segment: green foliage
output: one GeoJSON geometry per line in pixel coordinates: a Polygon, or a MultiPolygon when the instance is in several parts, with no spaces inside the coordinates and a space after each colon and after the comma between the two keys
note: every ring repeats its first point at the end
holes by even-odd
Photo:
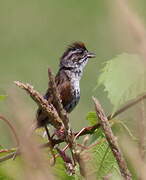
{"type": "Polygon", "coordinates": [[[96,113],[97,112],[92,111],[88,113],[86,117],[86,120],[92,125],[96,125],[94,124],[98,123],[98,119],[96,113]]]}
{"type": "MultiPolygon", "coordinates": [[[[91,139],[92,144],[96,144],[97,142],[97,145],[93,146],[94,147],[90,149],[89,153],[91,153],[94,158],[92,163],[94,164],[94,168],[96,173],[96,175],[98,179],[102,179],[105,176],[109,174],[111,174],[111,179],[115,179],[113,178],[116,177],[116,179],[120,179],[119,171],[117,163],[113,155],[105,138],[105,136],[101,128],[99,130],[98,128],[92,136],[92,141],[91,139]]],[[[89,112],[87,115],[86,119],[88,120],[91,125],[93,125],[97,123],[98,122],[96,112],[89,112]]]]}
{"type": "MultiPolygon", "coordinates": [[[[1,65],[0,67],[1,75],[0,79],[2,91],[10,88],[8,84],[15,80],[20,79],[27,82],[29,81],[42,92],[47,88],[47,83],[48,79],[46,74],[48,65],[52,67],[53,71],[56,71],[58,62],[57,60],[60,56],[66,45],[75,40],[85,40],[89,49],[94,49],[97,54],[97,59],[89,63],[87,67],[87,70],[82,81],[81,89],[83,90],[82,96],[82,100],[75,113],[71,114],[73,120],[72,123],[75,128],[83,127],[83,118],[91,100],[90,98],[85,98],[91,96],[91,88],[95,82],[95,80],[97,73],[97,65],[100,70],[99,64],[110,56],[124,49],[129,50],[132,37],[128,30],[123,31],[109,12],[108,1],[86,1],[81,0],[76,3],[76,1],[69,1],[65,0],[61,1],[23,1],[21,2],[8,0],[1,3],[1,24],[0,33],[1,39],[0,43],[1,47],[1,65]],[[125,41],[123,41],[123,37],[128,37],[125,41]],[[113,45],[111,47],[111,41],[113,45]]],[[[132,98],[143,92],[143,70],[145,66],[139,59],[139,57],[134,55],[123,54],[107,62],[99,79],[99,85],[103,85],[107,93],[110,100],[114,106],[114,112],[116,108],[132,98]]],[[[108,173],[108,164],[111,169],[111,171],[117,168],[116,164],[113,169],[108,162],[112,161],[113,166],[114,164],[113,157],[107,145],[104,141],[105,138],[101,128],[94,133],[92,137],[92,142],[102,141],[91,150],[95,163],[97,177],[101,177],[108,173]]],[[[56,168],[59,179],[78,179],[75,177],[69,177],[66,173],[62,159],[58,158],[57,161],[56,168]]],[[[134,8],[140,11],[138,14],[142,15],[144,20],[146,19],[145,6],[145,0],[137,1],[138,7],[134,8]]],[[[14,171],[14,174],[18,174],[19,170],[20,164],[16,165],[15,172],[12,167],[16,160],[7,163],[7,171],[14,171]]],[[[93,125],[99,121],[95,117],[95,113],[91,113],[87,118],[91,125],[93,125]]],[[[13,117],[8,113],[10,105],[9,107],[1,106],[1,113],[6,110],[8,117],[13,117]]],[[[2,172],[0,167],[0,180],[7,179],[2,172]]],[[[99,92],[101,98],[101,102],[103,102],[104,94],[101,89],[99,92]]],[[[1,152],[0,155],[3,156],[11,152],[1,152]]],[[[0,96],[0,101],[6,98],[4,96],[0,96]]],[[[45,138],[44,139],[40,137],[41,142],[43,143],[45,138]]],[[[32,104],[29,109],[34,109],[32,104]]],[[[128,130],[125,125],[122,126],[128,130]]],[[[28,103],[28,109],[30,104],[28,103]]],[[[122,28],[123,23],[121,23],[122,28]]],[[[131,42],[136,42],[135,40],[131,42]]]]}
{"type": "Polygon", "coordinates": [[[5,99],[7,96],[5,95],[0,95],[0,101],[5,99]]]}
{"type": "MultiPolygon", "coordinates": [[[[2,167],[1,165],[0,167],[0,180],[12,180],[12,177],[11,179],[2,167]]],[[[0,144],[0,158],[5,156],[9,154],[9,153],[15,151],[11,149],[11,150],[4,149],[0,144]]],[[[3,162],[3,164],[4,164],[4,163],[3,162]]]]}
{"type": "Polygon", "coordinates": [[[103,84],[104,88],[104,89],[107,93],[108,97],[113,105],[114,105],[114,111],[121,105],[125,103],[127,101],[137,97],[140,94],[144,93],[146,88],[145,81],[144,82],[145,65],[138,55],[133,55],[124,53],[106,62],[106,63],[98,80],[98,86],[103,84]]]}
{"type": "Polygon", "coordinates": [[[107,142],[105,139],[106,138],[100,138],[99,136],[98,142],[99,142],[96,146],[91,149],[92,154],[94,158],[94,163],[95,167],[96,175],[98,179],[103,179],[103,177],[110,174],[112,180],[115,176],[118,179],[120,179],[121,176],[120,175],[119,169],[116,161],[114,157],[112,152],[111,151],[107,142]]]}
{"type": "MultiPolygon", "coordinates": [[[[86,119],[89,123],[90,125],[94,125],[98,123],[98,118],[96,114],[96,112],[92,111],[93,112],[89,112],[86,117],[86,119]]],[[[92,142],[96,141],[97,139],[97,138],[101,137],[105,137],[105,136],[101,129],[100,128],[96,130],[92,136],[91,141],[92,142]]]]}
{"type": "Polygon", "coordinates": [[[6,173],[4,173],[0,168],[0,180],[12,180],[12,178],[7,176],[6,173]]]}
{"type": "Polygon", "coordinates": [[[54,168],[55,175],[61,180],[75,180],[75,177],[73,176],[69,176],[66,171],[63,160],[61,159],[63,158],[58,157],[54,168]]]}
{"type": "MultiPolygon", "coordinates": [[[[111,151],[107,142],[104,137],[99,137],[98,140],[94,141],[93,146],[90,150],[86,151],[85,153],[90,156],[91,154],[91,158],[88,160],[86,161],[85,159],[85,164],[87,164],[87,167],[90,163],[91,165],[91,171],[97,178],[98,179],[103,179],[103,177],[110,174],[111,177],[110,180],[117,179],[115,180],[120,180],[121,178],[118,166],[116,161],[111,151]],[[94,145],[95,144],[97,145],[94,145]]],[[[57,177],[62,180],[78,180],[82,179],[80,175],[79,174],[79,170],[77,167],[76,171],[76,175],[74,176],[68,176],[64,166],[64,163],[61,158],[57,158],[57,161],[55,166],[54,169],[56,177],[57,177]]]]}

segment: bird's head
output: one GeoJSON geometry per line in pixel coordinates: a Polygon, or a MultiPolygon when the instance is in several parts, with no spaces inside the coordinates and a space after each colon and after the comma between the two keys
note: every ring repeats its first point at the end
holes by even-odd
{"type": "Polygon", "coordinates": [[[80,42],[76,42],[72,44],[71,44],[67,49],[62,56],[60,60],[60,68],[63,69],[61,68],[68,69],[78,69],[78,68],[82,70],[87,63],[89,58],[94,58],[95,56],[95,54],[88,51],[85,46],[84,43],[80,42]]]}

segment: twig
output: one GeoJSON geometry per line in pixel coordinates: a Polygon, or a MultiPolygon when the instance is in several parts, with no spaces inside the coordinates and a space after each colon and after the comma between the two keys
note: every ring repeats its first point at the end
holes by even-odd
{"type": "MultiPolygon", "coordinates": [[[[114,113],[113,115],[111,114],[106,118],[109,120],[110,120],[116,117],[127,110],[133,106],[137,104],[141,101],[145,99],[146,99],[146,94],[145,94],[141,96],[140,96],[137,98],[132,100],[125,105],[114,113]]],[[[102,124],[98,123],[94,125],[93,126],[85,127],[81,133],[80,133],[79,137],[82,136],[89,134],[93,134],[95,131],[97,129],[101,127],[101,125],[102,124]]],[[[78,131],[76,134],[75,132],[75,136],[79,133],[78,131]]]]}
{"type": "Polygon", "coordinates": [[[125,180],[132,180],[131,175],[127,167],[126,163],[120,150],[118,146],[118,144],[115,136],[114,136],[112,131],[108,120],[101,106],[97,100],[93,96],[93,100],[95,104],[95,109],[98,117],[101,123],[102,128],[105,134],[106,138],[113,153],[113,154],[115,157],[119,166],[119,167],[121,174],[125,180]]]}
{"type": "MultiPolygon", "coordinates": [[[[109,121],[110,120],[113,118],[114,118],[120,114],[127,110],[131,107],[135,105],[141,101],[146,98],[146,94],[143,95],[131,101],[127,104],[125,105],[114,113],[113,116],[110,115],[107,117],[109,121]]],[[[101,125],[99,122],[98,124],[91,126],[87,127],[86,126],[83,130],[76,133],[74,133],[74,137],[75,136],[78,134],[79,134],[78,139],[81,135],[82,136],[89,134],[93,134],[95,131],[97,129],[101,127],[101,125]],[[79,133],[80,132],[80,135],[79,133]]],[[[63,142],[65,141],[62,139],[52,139],[52,146],[54,146],[63,142]]],[[[10,159],[14,156],[14,152],[11,157],[11,155],[7,155],[6,157],[2,157],[0,158],[0,162],[10,159]]],[[[42,148],[49,147],[50,145],[49,141],[48,143],[46,143],[39,146],[42,148]]]]}
{"type": "Polygon", "coordinates": [[[112,115],[112,114],[107,117],[108,119],[109,120],[114,118],[125,111],[138,103],[143,100],[146,99],[146,94],[140,96],[139,97],[128,102],[128,103],[118,110],[112,115]]]}
{"type": "Polygon", "coordinates": [[[49,84],[49,85],[51,92],[53,95],[55,107],[61,119],[62,120],[66,130],[68,131],[69,129],[68,122],[69,124],[69,119],[66,112],[63,107],[62,104],[60,97],[60,95],[57,89],[54,77],[52,73],[50,68],[48,68],[49,84]]]}
{"type": "MultiPolygon", "coordinates": [[[[49,117],[50,118],[52,119],[51,123],[56,129],[60,129],[60,128],[62,124],[60,120],[62,119],[67,135],[65,140],[59,139],[54,140],[51,142],[55,143],[52,145],[55,145],[61,143],[65,141],[68,143],[69,143],[69,147],[72,153],[74,161],[75,163],[75,146],[73,140],[74,142],[74,136],[79,137],[88,134],[93,134],[95,130],[102,126],[101,125],[100,123],[99,123],[93,126],[92,126],[85,128],[79,132],[78,133],[74,133],[70,135],[68,130],[69,130],[68,122],[68,118],[65,111],[61,108],[63,108],[60,99],[60,97],[57,91],[56,85],[50,70],[48,70],[48,72],[50,79],[50,85],[52,89],[53,95],[57,106],[54,106],[59,108],[57,113],[56,110],[53,105],[48,103],[40,94],[33,89],[33,87],[28,84],[25,85],[25,84],[19,82],[15,82],[15,84],[27,91],[35,102],[40,106],[42,107],[44,111],[46,111],[49,117]],[[60,119],[60,116],[62,118],[60,119]],[[59,113],[59,117],[58,115],[59,113]]],[[[135,100],[131,101],[131,102],[124,106],[112,115],[110,115],[108,116],[108,120],[109,120],[115,117],[128,109],[142,100],[146,98],[146,94],[142,96],[141,96],[135,100]]]]}
{"type": "Polygon", "coordinates": [[[11,130],[15,138],[16,142],[16,146],[19,146],[19,139],[17,135],[16,131],[13,125],[11,124],[13,123],[9,123],[11,122],[4,117],[5,116],[0,115],[0,119],[2,119],[8,126],[11,130]]]}
{"type": "Polygon", "coordinates": [[[15,156],[20,154],[20,152],[13,152],[3,157],[0,157],[0,163],[7,160],[11,159],[15,156]],[[17,153],[17,154],[16,155],[16,153],[17,153]]]}
{"type": "Polygon", "coordinates": [[[55,80],[52,73],[50,68],[48,68],[49,84],[50,89],[52,93],[54,100],[55,106],[60,117],[64,125],[65,140],[68,145],[69,143],[69,146],[72,156],[74,162],[74,166],[76,164],[75,145],[74,139],[74,135],[71,131],[69,127],[69,119],[66,112],[63,107],[62,104],[60,97],[60,95],[57,88],[55,81],[55,80]]]}
{"type": "Polygon", "coordinates": [[[56,149],[59,154],[63,160],[65,164],[65,166],[69,175],[71,175],[75,174],[75,170],[73,165],[72,162],[71,158],[65,153],[65,151],[60,150],[57,146],[56,149]]]}
{"type": "Polygon", "coordinates": [[[139,152],[142,160],[144,160],[145,156],[145,114],[144,103],[145,102],[141,101],[139,109],[139,117],[137,117],[138,132],[139,140],[139,152]]]}
{"type": "MultiPolygon", "coordinates": [[[[55,113],[54,115],[53,113],[54,111],[52,113],[51,108],[52,107],[48,107],[48,102],[45,100],[44,99],[38,92],[33,89],[33,87],[28,84],[26,84],[26,85],[18,81],[15,81],[15,84],[28,92],[34,101],[38,104],[42,104],[43,108],[47,110],[48,114],[51,113],[53,114],[52,119],[54,117],[56,119],[55,123],[57,120],[57,125],[58,123],[60,128],[60,120],[56,112],[55,113]],[[37,97],[37,101],[36,99],[37,97]],[[43,104],[42,102],[43,100],[43,104]]],[[[146,94],[145,94],[141,96],[140,96],[137,98],[132,100],[128,103],[118,110],[112,115],[112,114],[107,117],[109,121],[110,120],[114,118],[127,110],[138,103],[146,98],[146,94]]],[[[95,125],[84,128],[84,130],[80,133],[79,137],[85,135],[89,134],[93,134],[95,130],[99,128],[101,126],[100,123],[98,123],[95,125]]],[[[75,133],[76,136],[79,132],[76,132],[78,133],[75,133]]],[[[60,141],[61,144],[62,140],[61,140],[57,140],[60,141]]],[[[54,110],[54,106],[53,109],[54,110]]]]}
{"type": "Polygon", "coordinates": [[[60,118],[58,115],[57,111],[56,110],[52,104],[48,104],[48,101],[43,98],[43,96],[41,96],[38,92],[34,90],[32,86],[28,84],[24,84],[21,82],[17,81],[13,82],[19,87],[25,90],[36,103],[40,106],[41,106],[41,107],[46,113],[47,114],[50,121],[50,124],[54,126],[56,129],[60,129],[60,128],[62,125],[60,118]]]}
{"type": "Polygon", "coordinates": [[[47,127],[47,125],[45,125],[45,129],[47,134],[48,140],[50,144],[49,143],[50,151],[51,153],[53,158],[52,159],[54,160],[51,161],[51,165],[55,165],[56,160],[55,155],[53,151],[53,147],[54,147],[52,144],[52,139],[50,135],[49,131],[47,127]]]}
{"type": "MultiPolygon", "coordinates": [[[[61,143],[60,140],[56,139],[52,139],[51,142],[46,143],[39,145],[39,148],[43,149],[44,148],[50,147],[50,149],[53,145],[53,147],[58,144],[61,143]]],[[[15,155],[15,157],[21,154],[22,153],[18,150],[16,150],[16,151],[9,154],[3,157],[0,157],[0,162],[2,162],[10,159],[14,157],[15,155]]],[[[63,140],[62,141],[63,143],[63,140]]]]}
{"type": "MultiPolygon", "coordinates": [[[[144,105],[144,101],[141,101],[140,105],[139,103],[139,107],[138,111],[139,115],[137,117],[136,115],[136,119],[138,130],[138,142],[139,158],[140,158],[142,163],[144,164],[145,162],[145,114],[144,105]]],[[[138,179],[140,180],[145,179],[143,175],[143,169],[141,168],[139,168],[138,179]]]]}

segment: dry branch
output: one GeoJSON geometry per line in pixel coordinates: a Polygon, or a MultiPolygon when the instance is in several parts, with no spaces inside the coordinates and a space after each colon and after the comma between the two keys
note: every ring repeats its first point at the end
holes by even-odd
{"type": "MultiPolygon", "coordinates": [[[[50,123],[59,133],[61,128],[63,124],[64,126],[63,130],[64,132],[64,137],[63,139],[59,137],[61,141],[58,141],[58,143],[62,142],[66,142],[69,146],[69,148],[71,152],[74,164],[75,166],[76,162],[75,149],[74,135],[71,131],[69,127],[69,120],[66,112],[63,108],[58,90],[55,83],[55,80],[52,74],[51,69],[48,69],[49,82],[49,86],[51,91],[52,96],[53,94],[54,103],[52,104],[50,103],[41,96],[38,92],[34,90],[32,86],[28,84],[24,84],[18,81],[15,81],[15,84],[26,91],[31,97],[47,114],[50,121],[50,123]]],[[[53,137],[50,141],[49,147],[52,148],[56,145],[53,142],[53,137]]]]}
{"type": "Polygon", "coordinates": [[[15,138],[16,142],[16,146],[19,146],[19,140],[18,136],[16,132],[16,130],[13,125],[9,122],[9,120],[4,117],[5,116],[0,115],[0,119],[2,120],[8,125],[12,132],[15,138]]]}
{"type": "MultiPolygon", "coordinates": [[[[116,111],[114,114],[110,114],[107,118],[109,120],[110,120],[116,117],[127,110],[140,102],[145,99],[146,99],[146,94],[142,95],[138,97],[137,98],[130,101],[125,105],[116,111]]],[[[80,133],[79,137],[82,136],[89,134],[93,134],[95,131],[97,129],[101,127],[101,125],[102,124],[98,123],[92,126],[86,127],[85,127],[81,133],[80,133]]],[[[75,135],[79,133],[78,131],[76,134],[75,132],[75,135]]]]}
{"type": "Polygon", "coordinates": [[[145,112],[144,105],[144,101],[141,101],[140,105],[139,103],[139,110],[138,108],[139,115],[140,116],[136,117],[137,121],[138,131],[139,143],[139,147],[138,145],[139,149],[139,153],[141,157],[142,160],[146,159],[145,158],[145,126],[146,128],[145,123],[145,112]]]}
{"type": "Polygon", "coordinates": [[[14,152],[11,153],[5,156],[0,158],[0,163],[7,160],[11,159],[15,156],[19,154],[20,153],[14,152]]]}
{"type": "Polygon", "coordinates": [[[50,124],[56,128],[56,129],[60,129],[60,128],[62,125],[60,117],[59,117],[57,112],[53,105],[52,104],[48,104],[48,101],[43,98],[43,96],[42,96],[36,91],[35,91],[31,85],[22,83],[22,82],[17,81],[13,82],[19,87],[25,90],[30,96],[38,105],[39,106],[45,111],[48,116],[48,119],[50,119],[50,124]]]}
{"type": "MultiPolygon", "coordinates": [[[[146,94],[145,94],[141,96],[140,96],[137,98],[133,100],[132,100],[128,103],[118,110],[112,115],[110,115],[107,117],[109,121],[110,120],[114,118],[127,110],[138,103],[146,98],[146,94]]],[[[74,133],[74,135],[75,137],[78,133],[79,135],[78,138],[81,136],[83,136],[88,134],[92,134],[96,131],[95,130],[101,127],[101,125],[102,124],[98,123],[97,124],[92,126],[86,127],[81,131],[80,132],[81,132],[80,135],[78,131],[77,133],[74,133]]],[[[0,162],[2,162],[9,159],[13,158],[15,153],[13,153],[11,154],[0,158],[0,162]]],[[[54,146],[63,142],[65,141],[62,139],[52,139],[52,146],[54,146]]],[[[39,146],[42,148],[49,147],[50,147],[50,143],[46,143],[39,146]]],[[[32,90],[36,92],[34,89],[32,90]]],[[[31,95],[32,96],[33,96],[32,92],[31,95]]],[[[24,87],[24,85],[22,82],[21,85],[22,83],[24,87]]],[[[26,84],[25,86],[27,86],[26,84]]],[[[32,99],[34,99],[33,97],[32,99]]],[[[38,101],[37,103],[39,103],[38,101]]]]}
{"type": "MultiPolygon", "coordinates": [[[[69,119],[66,112],[63,107],[60,97],[60,95],[57,88],[54,77],[52,73],[50,68],[48,68],[49,84],[50,89],[53,96],[54,101],[56,109],[62,121],[64,126],[65,140],[64,140],[69,146],[69,148],[71,152],[74,163],[75,166],[77,159],[76,161],[76,156],[75,152],[76,152],[75,148],[74,135],[71,131],[69,127],[69,119]]],[[[71,169],[71,171],[75,171],[73,170],[71,169]]]]}
{"type": "Polygon", "coordinates": [[[95,109],[98,117],[101,123],[101,126],[105,134],[106,138],[113,153],[113,154],[115,157],[119,166],[119,167],[121,174],[125,180],[132,180],[131,175],[127,167],[126,163],[120,150],[118,146],[118,144],[115,136],[114,136],[110,126],[110,124],[101,106],[97,100],[98,99],[93,98],[93,100],[95,104],[95,109]]]}
{"type": "Polygon", "coordinates": [[[68,126],[69,120],[69,119],[66,112],[63,107],[62,104],[60,97],[60,95],[57,89],[55,81],[54,76],[53,76],[50,68],[48,68],[49,84],[50,89],[54,99],[54,103],[57,111],[60,117],[63,122],[64,126],[67,131],[69,130],[69,124],[68,126]]]}

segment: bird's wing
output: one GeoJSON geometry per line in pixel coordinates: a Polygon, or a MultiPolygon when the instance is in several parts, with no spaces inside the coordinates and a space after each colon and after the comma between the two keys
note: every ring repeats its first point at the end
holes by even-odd
{"type": "Polygon", "coordinates": [[[62,101],[63,107],[66,107],[71,101],[73,97],[72,98],[71,87],[71,83],[67,76],[65,75],[60,75],[55,77],[57,78],[55,79],[58,90],[60,94],[60,97],[62,101]]]}
{"type": "MultiPolygon", "coordinates": [[[[55,82],[59,92],[61,100],[62,100],[63,107],[64,107],[70,102],[72,97],[71,90],[71,85],[70,81],[65,73],[61,74],[57,74],[55,78],[55,82]]],[[[47,101],[48,99],[48,102],[53,103],[53,97],[51,91],[51,90],[49,87],[44,97],[47,101]]]]}
{"type": "MultiPolygon", "coordinates": [[[[55,79],[56,85],[58,89],[60,96],[60,97],[62,101],[63,106],[68,112],[68,110],[70,103],[72,100],[71,86],[70,80],[68,78],[65,74],[62,75],[58,74],[55,79]]],[[[45,125],[47,121],[48,123],[48,118],[46,114],[42,109],[42,108],[39,107],[37,111],[37,117],[38,127],[44,126],[44,123],[45,125]]],[[[47,101],[48,99],[48,103],[50,103],[54,104],[53,101],[53,97],[51,91],[51,90],[49,87],[44,97],[47,101]]]]}

